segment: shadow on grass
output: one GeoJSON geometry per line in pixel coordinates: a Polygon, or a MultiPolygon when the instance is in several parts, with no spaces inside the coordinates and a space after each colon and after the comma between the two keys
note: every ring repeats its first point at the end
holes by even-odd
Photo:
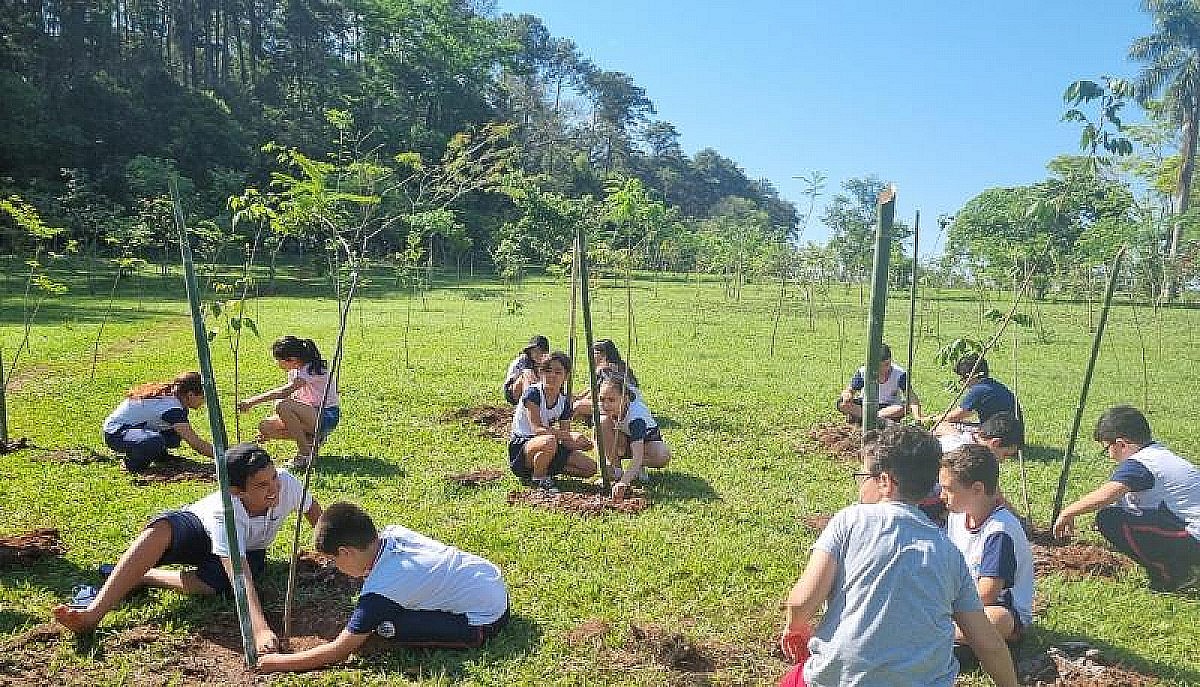
{"type": "MultiPolygon", "coordinates": [[[[1023,448],[1023,452],[1024,458],[1028,461],[1042,463],[1061,463],[1064,451],[1062,447],[1052,447],[1040,445],[1027,444],[1023,448]]],[[[1090,445],[1086,446],[1077,442],[1074,454],[1076,460],[1085,455],[1090,451],[1090,445]]]]}
{"type": "Polygon", "coordinates": [[[1108,665],[1121,665],[1128,669],[1150,676],[1169,679],[1179,684],[1200,684],[1200,672],[1162,663],[1094,638],[1081,634],[1057,632],[1035,625],[1025,635],[1026,639],[1015,653],[1015,658],[1019,662],[1044,651],[1051,646],[1060,645],[1066,642],[1086,642],[1089,646],[1099,650],[1108,665]]]}
{"type": "MultiPolygon", "coordinates": [[[[356,454],[345,455],[329,454],[323,454],[318,458],[317,467],[318,472],[328,475],[379,476],[404,476],[404,471],[401,466],[382,457],[356,454]]],[[[303,475],[303,470],[296,470],[297,476],[303,475]]]]}
{"type": "Polygon", "coordinates": [[[668,469],[660,471],[651,471],[652,479],[649,491],[650,502],[666,502],[690,500],[709,501],[719,500],[720,496],[711,485],[703,478],[689,473],[677,472],[668,469]]]}
{"type": "Polygon", "coordinates": [[[0,635],[11,633],[29,626],[47,621],[47,618],[41,618],[25,612],[12,610],[0,610],[0,635]]]}

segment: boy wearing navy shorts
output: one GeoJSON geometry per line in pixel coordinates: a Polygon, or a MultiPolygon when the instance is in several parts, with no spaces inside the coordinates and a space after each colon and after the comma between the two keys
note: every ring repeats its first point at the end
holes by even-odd
{"type": "Polygon", "coordinates": [[[342,661],[362,646],[373,633],[399,647],[465,649],[478,647],[498,633],[509,621],[507,589],[499,568],[487,560],[400,526],[389,526],[379,533],[369,515],[355,504],[340,502],[332,504],[324,513],[315,528],[314,545],[317,550],[332,557],[339,570],[352,577],[365,578],[358,602],[345,628],[334,641],[294,654],[271,654],[260,657],[257,669],[262,672],[310,670],[342,661]]]}
{"type": "MultiPolygon", "coordinates": [[[[114,566],[100,566],[107,579],[96,595],[85,604],[59,605],[53,609],[54,619],[75,633],[89,632],[127,595],[141,586],[165,588],[188,594],[231,596],[233,575],[225,529],[222,497],[218,490],[190,506],[161,514],[152,519],[114,566]],[[157,567],[172,564],[191,565],[194,569],[170,570],[157,567]]],[[[288,472],[276,469],[269,454],[254,443],[245,443],[232,446],[225,454],[243,569],[246,575],[248,604],[256,645],[263,652],[278,650],[278,639],[265,620],[254,582],[265,572],[265,553],[291,512],[302,512],[314,527],[321,514],[320,505],[309,495],[301,505],[302,484],[288,472]]]]}
{"type": "MultiPolygon", "coordinates": [[[[917,394],[908,385],[907,372],[901,367],[893,363],[890,346],[882,344],[880,367],[875,373],[878,384],[879,417],[891,421],[898,421],[904,418],[907,410],[911,407],[914,417],[921,417],[921,405],[917,394]]],[[[859,368],[840,396],[835,407],[845,415],[848,421],[856,424],[861,423],[863,414],[863,399],[860,394],[865,387],[867,375],[865,366],[859,368]]]]}

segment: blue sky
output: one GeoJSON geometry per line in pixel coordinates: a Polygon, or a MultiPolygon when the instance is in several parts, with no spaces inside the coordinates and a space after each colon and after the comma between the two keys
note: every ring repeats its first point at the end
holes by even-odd
{"type": "MultiPolygon", "coordinates": [[[[554,36],[571,38],[600,68],[629,73],[654,101],[660,118],[675,123],[688,154],[709,146],[740,163],[750,177],[770,179],[785,197],[800,204],[802,184],[791,177],[819,169],[827,175],[826,199],[848,178],[873,174],[898,186],[897,216],[911,222],[915,209],[922,212],[922,254],[935,250],[936,216],[952,213],[985,188],[1031,183],[1046,177],[1045,163],[1057,154],[1078,152],[1078,125],[1060,122],[1063,91],[1071,81],[1107,74],[1133,76],[1139,67],[1124,57],[1131,39],[1152,32],[1152,22],[1135,0],[1023,0],[1004,2],[745,0],[724,3],[699,0],[497,0],[497,11],[539,15],[554,36]]],[[[824,239],[818,209],[805,237],[824,239]]]]}

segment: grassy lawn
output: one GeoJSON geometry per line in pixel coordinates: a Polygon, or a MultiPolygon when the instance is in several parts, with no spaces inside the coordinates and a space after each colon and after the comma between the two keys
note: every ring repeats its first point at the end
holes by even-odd
{"type": "MultiPolygon", "coordinates": [[[[450,487],[443,475],[479,467],[505,467],[504,444],[467,424],[438,420],[453,409],[497,403],[504,367],[533,332],[546,333],[555,348],[566,348],[567,288],[551,278],[530,278],[518,290],[519,313],[502,312],[503,288],[491,281],[436,285],[422,300],[393,292],[384,274],[366,287],[349,324],[342,384],[343,420],[324,450],[314,488],[321,503],[347,498],[362,503],[379,524],[399,523],[496,561],[509,581],[514,622],[493,644],[473,652],[397,652],[360,658],[325,672],[263,681],[280,684],[386,684],[401,673],[416,684],[571,685],[705,684],[702,678],[669,668],[641,645],[633,625],[682,634],[712,657],[711,684],[773,685],[786,666],[771,654],[780,624],[779,603],[799,573],[815,536],[799,519],[847,506],[857,493],[847,465],[830,459],[806,438],[813,425],[834,420],[833,399],[863,357],[864,312],[857,289],[790,290],[773,357],[769,353],[777,285],[747,285],[738,301],[726,299],[719,282],[642,278],[633,285],[637,340],[630,353],[626,344],[625,292],[602,281],[592,297],[597,336],[611,336],[629,357],[676,457],[647,490],[653,506],[642,514],[583,518],[506,504],[514,478],[477,488],[450,487]],[[589,619],[606,622],[609,633],[580,641],[575,629],[589,619]]],[[[92,349],[108,294],[89,296],[76,278],[70,295],[45,302],[34,323],[31,350],[20,359],[8,396],[10,431],[50,450],[84,446],[104,452],[98,425],[132,383],[169,377],[197,365],[180,279],[144,278],[143,289],[122,288],[101,340],[95,379],[89,380],[92,349]]],[[[50,610],[78,582],[96,582],[95,564],[114,560],[150,515],[197,499],[214,487],[194,482],[138,486],[110,460],[84,464],[44,459],[44,451],[23,451],[0,457],[0,535],[57,526],[68,548],[65,557],[0,572],[0,646],[48,619],[50,610]]],[[[1113,467],[1088,437],[1101,409],[1121,401],[1144,407],[1158,437],[1186,457],[1200,457],[1193,415],[1196,311],[1115,307],[1087,403],[1068,501],[1103,481],[1113,467]]],[[[1200,598],[1149,594],[1143,574],[1133,570],[1115,580],[1039,579],[1039,595],[1045,602],[1031,645],[1081,638],[1168,685],[1200,684],[1193,629],[1200,624],[1200,598]]],[[[1091,340],[1087,305],[1044,303],[1040,309],[1042,332],[1020,327],[1015,374],[1012,336],[989,358],[996,377],[1019,388],[1029,423],[1028,477],[1035,521],[1045,526],[1091,340]]],[[[94,646],[47,640],[39,679],[80,684],[195,682],[173,657],[177,643],[229,609],[224,604],[153,591],[133,597],[103,622],[94,646]],[[113,642],[142,624],[162,630],[152,642],[113,642]]],[[[253,305],[262,339],[243,338],[242,396],[280,384],[268,343],[288,333],[317,339],[328,356],[336,333],[336,304],[321,284],[292,276],[281,296],[263,297],[253,305]]],[[[982,318],[975,294],[923,292],[914,379],[928,411],[942,410],[951,398],[933,353],[956,336],[986,337],[996,325],[982,318]]],[[[10,276],[0,306],[0,340],[7,364],[21,337],[22,304],[17,282],[10,276]]],[[[234,433],[232,355],[221,339],[213,347],[229,432],[234,433]]],[[[272,548],[267,606],[281,607],[290,534],[272,548]]],[[[906,346],[907,300],[890,301],[886,336],[902,364],[906,346]]],[[[1002,468],[1003,488],[1015,504],[1023,501],[1016,463],[1002,468]]],[[[27,673],[29,666],[0,657],[0,685],[27,673]]],[[[333,615],[348,616],[352,598],[329,600],[333,615]]],[[[1011,296],[992,292],[989,307],[1007,309],[1011,296]]],[[[243,438],[264,410],[242,420],[243,438]]],[[[1084,536],[1099,542],[1086,517],[1080,523],[1084,536]]],[[[268,446],[282,459],[291,445],[268,446]]],[[[207,436],[203,412],[193,422],[207,436]]]]}

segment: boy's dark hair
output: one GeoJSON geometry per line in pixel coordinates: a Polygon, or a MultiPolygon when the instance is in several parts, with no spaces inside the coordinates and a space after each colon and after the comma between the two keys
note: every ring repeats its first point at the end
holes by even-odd
{"type": "Polygon", "coordinates": [[[988,420],[981,424],[978,434],[982,439],[1000,439],[1002,447],[1010,447],[1021,448],[1024,443],[1024,426],[1010,411],[1002,411],[992,415],[988,420]]]}
{"type": "Polygon", "coordinates": [[[272,463],[272,459],[269,453],[255,443],[245,442],[230,447],[225,451],[224,456],[230,485],[244,490],[250,477],[257,472],[272,463]]]}
{"type": "Polygon", "coordinates": [[[565,353],[560,351],[555,351],[542,361],[538,368],[538,372],[544,372],[549,370],[551,364],[555,362],[559,363],[567,374],[571,374],[572,364],[571,358],[565,353]]]}
{"type": "Polygon", "coordinates": [[[960,378],[965,380],[971,373],[974,368],[976,377],[981,379],[989,376],[989,370],[987,360],[981,357],[978,354],[972,353],[962,356],[955,365],[955,372],[960,378]]]}
{"type": "Polygon", "coordinates": [[[314,529],[314,547],[321,553],[328,555],[336,555],[340,546],[345,546],[364,550],[378,538],[378,532],[370,516],[358,505],[348,502],[340,501],[332,504],[323,511],[314,529]]]}
{"type": "Polygon", "coordinates": [[[995,495],[999,482],[999,463],[995,456],[987,447],[977,444],[966,444],[945,455],[941,461],[941,467],[949,470],[956,482],[968,487],[976,482],[983,483],[986,495],[995,495]]]}
{"type": "Polygon", "coordinates": [[[898,485],[898,496],[903,500],[915,502],[927,496],[938,478],[941,453],[941,446],[937,438],[925,429],[912,425],[887,427],[880,432],[873,461],[868,457],[868,464],[873,463],[871,473],[887,472],[898,485]]]}
{"type": "Polygon", "coordinates": [[[1153,442],[1151,430],[1147,420],[1141,412],[1133,406],[1125,405],[1111,407],[1103,413],[1098,420],[1094,434],[1094,440],[1102,442],[1111,442],[1119,438],[1125,439],[1139,446],[1145,446],[1153,442]]]}
{"type": "Polygon", "coordinates": [[[880,362],[888,361],[892,360],[892,352],[890,346],[887,343],[881,344],[880,355],[880,362]]]}

